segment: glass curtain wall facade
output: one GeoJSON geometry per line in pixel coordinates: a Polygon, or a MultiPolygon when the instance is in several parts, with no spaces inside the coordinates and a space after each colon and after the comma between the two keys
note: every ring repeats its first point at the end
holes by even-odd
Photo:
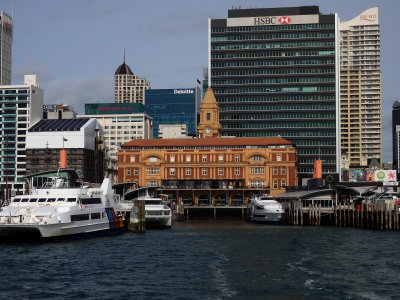
{"type": "Polygon", "coordinates": [[[226,136],[249,137],[266,137],[281,136],[295,143],[298,153],[298,179],[312,177],[314,159],[323,159],[323,175],[334,175],[339,173],[338,103],[339,99],[338,90],[338,19],[336,14],[321,15],[317,6],[302,7],[261,9],[234,9],[228,11],[228,19],[213,19],[209,21],[209,79],[220,108],[221,134],[226,136]]]}
{"type": "Polygon", "coordinates": [[[145,108],[146,113],[153,118],[153,138],[159,138],[159,125],[164,124],[186,124],[188,135],[193,136],[197,136],[197,117],[201,96],[199,87],[193,88],[169,89],[150,89],[145,91],[145,95],[146,99],[145,108]]]}

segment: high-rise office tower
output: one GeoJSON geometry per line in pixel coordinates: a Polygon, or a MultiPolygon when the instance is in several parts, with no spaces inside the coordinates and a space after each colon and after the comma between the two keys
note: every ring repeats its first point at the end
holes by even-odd
{"type": "Polygon", "coordinates": [[[320,158],[323,162],[323,177],[332,180],[339,172],[339,163],[340,154],[338,106],[339,100],[339,61],[338,18],[336,14],[321,14],[318,6],[306,6],[302,7],[247,9],[229,9],[227,19],[214,19],[209,21],[209,84],[213,89],[220,108],[221,135],[248,137],[264,137],[281,136],[295,143],[298,154],[298,173],[299,179],[312,177],[314,160],[320,158]]]}
{"type": "MultiPolygon", "coordinates": [[[[396,170],[398,175],[400,171],[400,100],[396,100],[398,101],[395,101],[392,107],[392,134],[393,140],[392,139],[393,146],[392,144],[393,152],[393,168],[396,170]]],[[[397,177],[399,178],[399,174],[397,177]]]]}
{"type": "Polygon", "coordinates": [[[11,75],[12,53],[13,28],[12,18],[3,12],[0,12],[0,85],[7,85],[11,84],[11,75]]]}
{"type": "Polygon", "coordinates": [[[374,7],[363,12],[352,20],[340,23],[341,41],[340,78],[341,134],[341,147],[342,153],[348,157],[350,163],[350,167],[367,166],[370,160],[374,158],[381,160],[382,150],[382,136],[381,113],[382,104],[381,97],[381,75],[380,52],[380,28],[378,20],[378,8],[374,7]]]}
{"type": "Polygon", "coordinates": [[[8,195],[7,199],[12,195],[12,191],[16,193],[22,193],[24,190],[26,166],[26,132],[29,127],[42,118],[43,110],[43,91],[39,86],[39,81],[36,75],[25,75],[23,85],[0,85],[0,108],[2,115],[0,122],[0,165],[1,169],[0,178],[0,184],[3,196],[8,195]]]}
{"type": "Polygon", "coordinates": [[[145,95],[144,91],[150,88],[150,83],[144,78],[140,78],[134,74],[130,68],[125,62],[125,57],[124,62],[118,67],[115,73],[115,103],[145,103],[145,95]]]}

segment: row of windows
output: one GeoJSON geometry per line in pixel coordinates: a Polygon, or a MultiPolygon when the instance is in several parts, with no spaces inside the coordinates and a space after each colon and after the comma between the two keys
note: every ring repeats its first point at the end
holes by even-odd
{"type": "MultiPolygon", "coordinates": [[[[296,138],[319,137],[330,137],[334,138],[336,136],[335,131],[336,130],[313,131],[277,131],[263,131],[259,130],[261,131],[239,132],[230,131],[228,135],[234,135],[237,137],[275,137],[279,135],[280,136],[287,138],[296,138]]],[[[296,143],[297,145],[297,140],[296,143]]]]}
{"type": "Polygon", "coordinates": [[[228,32],[240,32],[263,31],[280,31],[303,30],[326,29],[335,29],[335,23],[323,23],[321,24],[315,23],[313,24],[303,24],[277,25],[271,26],[267,25],[253,26],[247,26],[225,27],[219,27],[211,28],[211,33],[228,32]]]}
{"type": "Polygon", "coordinates": [[[318,122],[312,122],[279,123],[261,123],[257,122],[255,123],[241,123],[227,124],[223,127],[229,129],[246,129],[269,128],[335,128],[336,125],[335,122],[328,122],[324,123],[318,122]]]}
{"type": "Polygon", "coordinates": [[[336,150],[333,148],[330,148],[326,149],[298,149],[297,151],[298,155],[329,155],[336,154],[336,150]]]}
{"type": "Polygon", "coordinates": [[[311,41],[307,42],[299,41],[297,42],[287,42],[265,43],[247,43],[239,44],[217,45],[211,45],[211,50],[232,50],[255,49],[266,49],[287,48],[296,48],[323,47],[331,47],[332,49],[336,46],[334,41],[311,41]]]}
{"type": "Polygon", "coordinates": [[[249,67],[272,66],[279,66],[302,65],[335,65],[335,59],[299,59],[297,60],[261,60],[237,61],[215,62],[211,62],[211,67],[215,68],[219,67],[223,68],[224,67],[249,67]]]}
{"type": "Polygon", "coordinates": [[[235,88],[215,88],[214,91],[215,94],[233,94],[256,93],[279,93],[288,92],[286,93],[295,92],[318,92],[335,91],[335,86],[320,86],[316,87],[293,87],[279,88],[261,87],[257,87],[235,88]]]}
{"type": "Polygon", "coordinates": [[[335,119],[336,115],[333,113],[295,113],[285,114],[275,113],[273,114],[251,114],[253,115],[245,114],[223,114],[220,116],[220,120],[257,120],[278,119],[294,119],[298,120],[305,119],[335,119]]]}
{"type": "Polygon", "coordinates": [[[255,96],[244,96],[240,97],[224,96],[220,96],[218,99],[218,103],[232,103],[255,102],[269,102],[300,101],[324,101],[326,100],[335,101],[335,95],[287,95],[271,96],[267,95],[263,96],[253,95],[255,96]]]}
{"type": "Polygon", "coordinates": [[[211,37],[211,42],[235,41],[259,40],[287,39],[299,39],[314,38],[312,39],[319,38],[335,38],[335,32],[292,32],[290,33],[283,33],[263,34],[259,34],[237,35],[215,36],[211,37]]]}
{"type": "Polygon", "coordinates": [[[264,52],[260,51],[254,52],[245,52],[223,53],[212,53],[210,58],[219,58],[221,59],[226,58],[230,59],[235,58],[243,58],[266,57],[287,57],[310,56],[316,56],[335,55],[335,50],[319,50],[321,51],[313,50],[304,50],[302,51],[270,51],[264,52]]]}
{"type": "Polygon", "coordinates": [[[301,74],[335,74],[335,67],[328,67],[326,68],[318,68],[286,69],[255,69],[233,70],[212,70],[211,77],[226,76],[245,76],[266,75],[289,75],[294,74],[292,75],[301,74]]]}
{"type": "MultiPolygon", "coordinates": [[[[202,154],[201,159],[202,162],[207,162],[211,158],[210,162],[212,162],[212,156],[215,156],[216,162],[218,159],[218,162],[229,161],[229,157],[227,161],[227,157],[224,154],[212,155],[202,154]]],[[[262,160],[262,156],[258,155],[254,155],[251,159],[255,162],[263,161],[262,160]]],[[[191,162],[193,158],[193,154],[186,154],[184,160],[186,162],[191,162]]],[[[156,163],[160,160],[156,157],[152,156],[148,158],[148,161],[152,163],[156,163]]],[[[175,155],[170,155],[169,158],[169,162],[175,163],[177,161],[175,155]]],[[[241,160],[241,155],[235,155],[234,157],[234,161],[236,162],[240,162],[241,160]]],[[[136,162],[136,158],[133,154],[131,157],[130,155],[130,160],[131,164],[136,162]]],[[[276,158],[277,162],[282,160],[282,155],[280,154],[276,154],[276,158]]],[[[147,174],[150,175],[155,175],[153,174],[147,174]]]]}
{"type": "Polygon", "coordinates": [[[232,79],[216,80],[212,80],[212,86],[219,85],[227,85],[250,84],[275,84],[298,83],[316,83],[335,82],[335,77],[294,77],[290,78],[266,78],[244,79],[232,79]]]}
{"type": "MultiPolygon", "coordinates": [[[[301,164],[314,164],[315,158],[300,158],[299,160],[298,158],[298,163],[301,164]]],[[[336,159],[334,158],[330,159],[328,158],[324,158],[324,164],[336,164],[336,159]]]]}
{"type": "Polygon", "coordinates": [[[225,106],[221,107],[221,111],[263,111],[263,112],[267,111],[271,111],[296,110],[331,110],[335,109],[335,104],[289,104],[287,105],[245,105],[225,106]]]}

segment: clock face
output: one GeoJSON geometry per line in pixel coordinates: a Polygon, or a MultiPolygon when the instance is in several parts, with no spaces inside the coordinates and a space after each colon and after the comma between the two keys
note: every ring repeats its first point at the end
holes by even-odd
{"type": "Polygon", "coordinates": [[[210,127],[206,127],[205,129],[205,133],[208,134],[210,134],[212,130],[211,129],[210,127]]]}

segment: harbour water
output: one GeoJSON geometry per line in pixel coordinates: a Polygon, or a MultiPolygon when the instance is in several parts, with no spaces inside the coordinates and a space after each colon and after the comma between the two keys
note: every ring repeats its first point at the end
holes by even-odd
{"type": "Polygon", "coordinates": [[[1,243],[0,290],[0,299],[400,299],[400,277],[399,232],[394,232],[331,227],[301,227],[279,226],[232,221],[192,221],[175,223],[171,230],[148,230],[143,234],[126,233],[121,235],[73,241],[42,243],[1,243]]]}

